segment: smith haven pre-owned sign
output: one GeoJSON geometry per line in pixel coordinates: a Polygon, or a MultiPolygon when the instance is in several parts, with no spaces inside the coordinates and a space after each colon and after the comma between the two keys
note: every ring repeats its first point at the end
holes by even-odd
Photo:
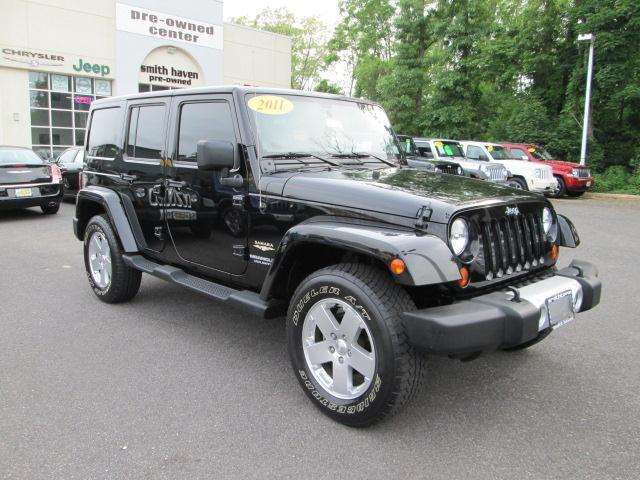
{"type": "Polygon", "coordinates": [[[205,47],[219,49],[223,49],[223,30],[222,25],[215,25],[177,16],[133,6],[116,3],[116,28],[119,30],[159,38],[163,38],[205,47]]]}

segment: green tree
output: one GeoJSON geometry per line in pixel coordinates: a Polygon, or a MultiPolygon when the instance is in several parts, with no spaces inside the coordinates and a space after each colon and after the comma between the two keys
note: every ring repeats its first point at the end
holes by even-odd
{"type": "Polygon", "coordinates": [[[328,93],[343,95],[344,93],[341,88],[337,85],[331,82],[326,79],[321,79],[317,84],[314,89],[314,91],[328,93]]]}
{"type": "Polygon", "coordinates": [[[287,8],[273,8],[267,7],[252,18],[245,16],[233,18],[230,22],[285,35],[291,37],[291,87],[297,89],[312,89],[313,85],[319,80],[320,76],[326,65],[325,60],[327,53],[326,26],[315,17],[297,17],[287,8]]]}

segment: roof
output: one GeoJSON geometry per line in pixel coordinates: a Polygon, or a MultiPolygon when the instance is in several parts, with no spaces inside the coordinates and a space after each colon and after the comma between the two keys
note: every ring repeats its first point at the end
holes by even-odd
{"type": "Polygon", "coordinates": [[[365,99],[327,93],[288,89],[269,87],[245,86],[235,85],[225,85],[223,86],[216,86],[196,87],[190,88],[131,94],[111,97],[94,101],[93,105],[107,104],[114,101],[123,100],[140,99],[173,97],[185,95],[192,95],[214,93],[225,93],[229,94],[236,93],[240,95],[248,94],[265,95],[269,94],[276,95],[290,95],[355,101],[360,103],[377,104],[377,103],[365,99]]]}

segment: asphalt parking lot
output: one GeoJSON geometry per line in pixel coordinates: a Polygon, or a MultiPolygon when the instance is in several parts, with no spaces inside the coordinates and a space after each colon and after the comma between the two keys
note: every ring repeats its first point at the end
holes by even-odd
{"type": "Polygon", "coordinates": [[[584,243],[577,250],[561,249],[560,266],[575,256],[597,263],[604,286],[602,303],[527,352],[491,354],[468,364],[441,358],[430,359],[427,385],[403,414],[372,428],[360,431],[336,424],[318,412],[301,391],[289,367],[282,320],[264,321],[221,306],[195,294],[145,275],[139,295],[128,305],[103,305],[89,289],[84,272],[81,243],[74,239],[71,226],[74,206],[66,203],[57,215],[43,216],[38,209],[0,214],[0,477],[5,479],[234,478],[380,478],[631,479],[640,476],[640,289],[635,271],[640,253],[640,201],[590,197],[556,202],[556,208],[575,222],[584,243]]]}

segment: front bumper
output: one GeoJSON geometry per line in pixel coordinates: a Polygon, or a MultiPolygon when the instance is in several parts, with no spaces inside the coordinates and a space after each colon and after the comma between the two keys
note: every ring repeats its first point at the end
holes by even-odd
{"type": "Polygon", "coordinates": [[[547,299],[568,290],[572,291],[576,312],[588,311],[600,302],[601,282],[597,279],[597,268],[589,262],[573,261],[569,266],[559,271],[553,276],[516,289],[493,292],[466,300],[458,301],[449,305],[402,313],[402,318],[411,345],[430,353],[457,356],[464,356],[516,346],[533,339],[550,328],[546,304],[547,299]]]}
{"type": "Polygon", "coordinates": [[[556,181],[554,177],[550,179],[545,179],[533,178],[531,181],[530,189],[534,191],[543,192],[547,192],[554,191],[556,187],[556,181]]]}
{"type": "Polygon", "coordinates": [[[567,175],[565,178],[565,184],[567,189],[573,191],[585,191],[590,188],[594,185],[594,181],[593,177],[575,177],[571,175],[567,175]]]}

